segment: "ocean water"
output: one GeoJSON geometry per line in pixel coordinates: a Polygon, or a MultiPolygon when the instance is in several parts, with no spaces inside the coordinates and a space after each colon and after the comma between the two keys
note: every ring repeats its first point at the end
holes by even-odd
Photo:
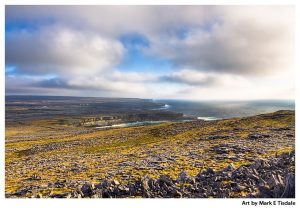
{"type": "Polygon", "coordinates": [[[116,124],[104,126],[96,127],[95,128],[99,129],[114,128],[131,127],[139,126],[150,125],[158,124],[166,122],[167,121],[135,121],[137,122],[132,122],[116,124]]]}
{"type": "Polygon", "coordinates": [[[280,110],[295,110],[295,100],[270,100],[248,101],[195,101],[173,100],[154,100],[154,102],[158,102],[166,104],[162,107],[167,110],[183,113],[184,114],[198,117],[198,119],[210,120],[214,120],[226,118],[251,116],[259,114],[266,113],[274,112],[280,110]]]}

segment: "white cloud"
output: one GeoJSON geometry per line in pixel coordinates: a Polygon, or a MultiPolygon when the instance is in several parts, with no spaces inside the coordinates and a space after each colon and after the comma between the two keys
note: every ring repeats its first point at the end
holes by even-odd
{"type": "Polygon", "coordinates": [[[19,77],[6,77],[7,81],[6,90],[12,92],[23,91],[41,93],[58,92],[74,95],[85,95],[89,94],[99,96],[186,98],[202,99],[225,98],[229,99],[266,98],[276,98],[292,96],[294,87],[293,77],[294,9],[290,6],[6,6],[6,22],[27,21],[35,24],[35,28],[9,30],[6,36],[6,64],[15,66],[19,77]],[[149,40],[149,47],[142,48],[139,52],[154,59],[169,60],[172,70],[159,72],[159,66],[150,73],[130,71],[122,71],[120,64],[128,52],[121,43],[120,36],[136,32],[149,40]],[[53,74],[55,78],[35,78],[34,77],[53,74]]]}
{"type": "Polygon", "coordinates": [[[184,69],[182,70],[176,71],[168,75],[164,76],[161,77],[161,81],[171,82],[176,83],[180,83],[193,86],[209,87],[214,86],[237,86],[242,83],[245,84],[249,84],[247,80],[241,76],[237,75],[227,74],[218,73],[206,72],[197,71],[197,70],[184,69]]]}
{"type": "Polygon", "coordinates": [[[20,72],[26,74],[59,74],[64,76],[81,75],[92,75],[108,69],[119,63],[122,58],[124,51],[122,44],[115,40],[103,37],[97,34],[84,31],[79,31],[72,29],[54,26],[52,27],[41,28],[37,31],[29,31],[23,30],[8,35],[6,42],[6,63],[9,64],[15,65],[20,72]]]}
{"type": "Polygon", "coordinates": [[[293,66],[294,25],[293,18],[293,7],[251,7],[235,6],[233,7],[221,7],[212,9],[212,23],[206,27],[195,27],[186,32],[184,39],[166,34],[166,38],[162,40],[160,37],[152,39],[153,45],[151,53],[168,59],[180,68],[192,68],[201,71],[209,71],[223,73],[262,75],[286,69],[290,70],[293,66]]]}

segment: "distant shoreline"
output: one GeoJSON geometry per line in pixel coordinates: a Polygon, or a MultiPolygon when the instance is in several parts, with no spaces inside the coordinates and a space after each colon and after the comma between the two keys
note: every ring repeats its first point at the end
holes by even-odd
{"type": "Polygon", "coordinates": [[[64,120],[64,122],[91,127],[97,127],[106,126],[109,128],[114,125],[121,126],[131,125],[136,122],[138,126],[142,123],[169,121],[169,122],[201,119],[202,120],[214,120],[237,117],[242,117],[251,116],[264,113],[269,113],[281,110],[295,110],[295,101],[274,100],[246,101],[200,101],[168,100],[143,99],[133,98],[102,98],[80,97],[50,96],[17,96],[7,95],[5,104],[6,122],[19,122],[35,120],[56,119],[64,120]]]}

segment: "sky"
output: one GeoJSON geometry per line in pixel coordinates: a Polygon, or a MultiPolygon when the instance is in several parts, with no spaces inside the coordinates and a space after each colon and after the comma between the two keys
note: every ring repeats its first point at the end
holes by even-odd
{"type": "Polygon", "coordinates": [[[294,99],[295,88],[294,59],[294,8],[289,6],[101,6],[5,6],[5,80],[6,94],[114,97],[132,97],[162,99],[219,100],[294,99]]]}

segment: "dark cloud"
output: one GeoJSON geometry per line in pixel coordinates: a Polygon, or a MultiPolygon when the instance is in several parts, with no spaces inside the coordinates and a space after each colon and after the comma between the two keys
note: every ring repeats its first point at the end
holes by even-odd
{"type": "Polygon", "coordinates": [[[48,88],[70,88],[70,87],[67,83],[67,82],[61,79],[57,78],[50,78],[52,79],[47,79],[36,82],[33,86],[37,87],[48,88]]]}

